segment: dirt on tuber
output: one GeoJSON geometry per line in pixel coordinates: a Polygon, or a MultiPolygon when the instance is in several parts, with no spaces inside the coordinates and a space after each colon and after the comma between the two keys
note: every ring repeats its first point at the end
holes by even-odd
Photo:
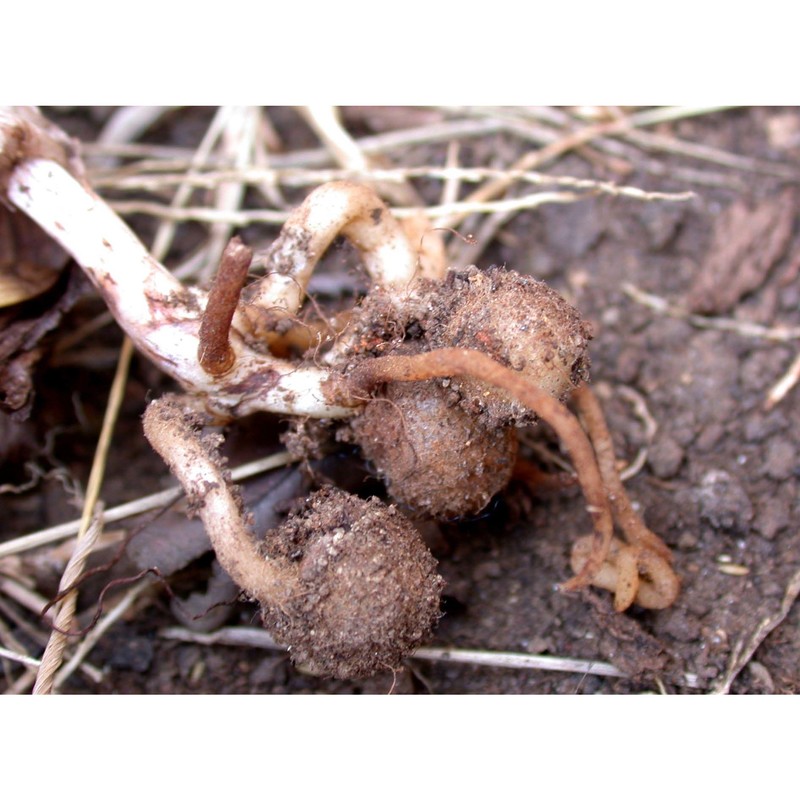
{"type": "Polygon", "coordinates": [[[362,413],[352,421],[351,425],[364,456],[373,463],[394,500],[415,515],[423,515],[442,520],[453,520],[477,514],[507,485],[511,477],[517,452],[516,432],[510,428],[487,428],[479,417],[461,408],[454,393],[436,382],[431,381],[420,384],[389,383],[366,405],[362,413]]]}
{"type": "MultiPolygon", "coordinates": [[[[429,349],[457,347],[484,352],[499,363],[517,372],[555,398],[563,401],[582,382],[588,379],[590,365],[587,349],[592,332],[577,310],[545,283],[498,266],[482,270],[472,266],[465,269],[450,269],[445,280],[431,298],[431,309],[425,321],[425,335],[429,349]]],[[[453,388],[463,397],[462,404],[483,415],[486,427],[531,424],[537,420],[530,410],[501,391],[478,379],[453,379],[453,388]]]]}
{"type": "Polygon", "coordinates": [[[394,668],[429,636],[440,615],[440,598],[443,582],[436,569],[437,564],[411,522],[396,509],[375,498],[365,500],[333,487],[324,487],[303,500],[280,527],[270,532],[261,548],[268,559],[279,559],[294,565],[298,583],[281,603],[262,606],[262,622],[278,641],[287,645],[294,661],[310,672],[344,678],[352,678],[394,668]]]}

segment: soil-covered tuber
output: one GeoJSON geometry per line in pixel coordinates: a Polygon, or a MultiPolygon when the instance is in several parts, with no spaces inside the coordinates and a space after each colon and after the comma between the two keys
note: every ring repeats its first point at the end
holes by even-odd
{"type": "Polygon", "coordinates": [[[284,524],[269,534],[262,547],[267,559],[292,563],[297,577],[292,591],[281,603],[263,605],[262,616],[265,625],[280,642],[288,645],[294,661],[313,672],[344,678],[360,676],[395,667],[427,637],[440,615],[439,604],[442,582],[436,571],[436,562],[412,524],[396,508],[387,506],[375,498],[366,501],[339,489],[323,488],[305,499],[284,524]]]}
{"type": "MultiPolygon", "coordinates": [[[[497,266],[482,271],[473,266],[460,270],[451,270],[441,287],[432,297],[432,309],[426,322],[426,335],[430,348],[458,347],[484,352],[500,363],[519,373],[557,399],[564,400],[575,387],[588,378],[589,366],[587,347],[591,335],[588,327],[574,308],[556,292],[541,281],[497,266]]],[[[485,414],[487,426],[531,424],[535,419],[530,410],[500,390],[472,377],[453,380],[453,387],[464,396],[464,405],[485,414]]]]}
{"type": "MultiPolygon", "coordinates": [[[[510,480],[518,447],[513,427],[534,422],[537,416],[530,406],[519,402],[500,386],[481,377],[452,374],[443,382],[429,382],[406,386],[390,381],[350,424],[363,452],[384,478],[392,498],[415,512],[443,519],[452,519],[477,514],[510,480]]],[[[422,281],[415,292],[389,306],[380,293],[373,293],[361,306],[353,324],[362,342],[378,342],[368,356],[409,355],[449,348],[482,352],[559,401],[564,399],[588,374],[588,331],[578,312],[546,284],[496,266],[484,272],[472,267],[462,270],[451,270],[443,282],[422,281]]]]}
{"type": "Polygon", "coordinates": [[[146,437],[176,475],[186,491],[192,508],[201,516],[221,565],[244,591],[260,603],[265,625],[280,643],[288,647],[294,660],[313,672],[346,679],[394,668],[427,637],[438,618],[442,580],[436,572],[436,562],[412,524],[396,508],[388,507],[376,499],[365,501],[338,489],[326,488],[311,495],[281,526],[269,532],[259,547],[236,489],[230,483],[217,450],[218,437],[200,437],[200,419],[175,398],[165,397],[151,403],[143,417],[146,437]]]}
{"type": "Polygon", "coordinates": [[[415,512],[439,519],[452,519],[477,514],[487,505],[493,496],[505,488],[511,477],[517,450],[516,432],[511,428],[487,428],[478,417],[457,405],[452,392],[432,381],[418,384],[389,383],[378,397],[373,398],[351,424],[365,457],[371,461],[383,477],[392,498],[415,512]]]}

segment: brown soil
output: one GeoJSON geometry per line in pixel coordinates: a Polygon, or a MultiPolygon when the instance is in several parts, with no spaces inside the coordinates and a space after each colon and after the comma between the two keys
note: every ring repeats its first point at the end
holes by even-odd
{"type": "MultiPolygon", "coordinates": [[[[751,108],[670,123],[627,138],[601,138],[546,165],[549,174],[611,181],[653,192],[695,192],[690,202],[648,201],[598,194],[572,204],[553,204],[518,213],[481,245],[478,266],[505,265],[549,284],[577,308],[592,327],[591,376],[605,409],[620,459],[630,464],[641,451],[645,462],[626,485],[649,526],[671,546],[683,588],[669,610],[613,612],[609,595],[595,588],[574,596],[557,591],[568,577],[571,543],[590,529],[578,488],[532,490],[515,483],[478,518],[425,530],[446,582],[442,618],[430,646],[547,655],[612,663],[630,678],[413,659],[398,673],[344,681],[317,678],[295,669],[282,651],[178,641],[163,636],[164,628],[184,623],[186,607],[203,608],[216,625],[258,629],[255,606],[230,602],[230,587],[215,595],[216,576],[200,530],[177,512],[109,527],[135,533],[127,552],[109,570],[90,576],[80,591],[81,622],[89,625],[108,581],[133,575],[160,558],[173,560],[132,608],[96,645],[87,660],[104,674],[99,684],[79,670],[61,687],[65,693],[557,693],[795,693],[800,686],[800,538],[798,505],[800,386],[769,408],[766,397],[797,355],[797,340],[751,334],[754,327],[787,329],[800,327],[800,227],[797,222],[800,140],[800,110],[751,108]],[[669,315],[639,300],[632,286],[695,314],[669,315]],[[706,150],[678,149],[677,143],[694,143],[706,150]],[[709,148],[732,157],[712,160],[709,148]]],[[[50,473],[25,493],[2,493],[3,541],[76,517],[75,485],[85,486],[121,339],[111,324],[62,351],[57,343],[103,309],[95,297],[77,304],[49,339],[50,351],[35,373],[36,396],[30,420],[3,433],[9,445],[0,483],[24,483],[26,460],[50,473]]],[[[142,358],[135,359],[101,494],[108,507],[172,485],[166,469],[142,437],[140,418],[148,397],[175,388],[142,358]]],[[[279,448],[283,424],[264,415],[229,428],[226,453],[234,465],[279,448]]],[[[13,641],[39,656],[49,628],[0,587],[0,644],[13,641]]],[[[511,132],[463,139],[458,155],[462,166],[511,165],[532,146],[511,132]]],[[[305,477],[287,468],[245,488],[246,501],[270,520],[309,486],[305,477]],[[272,498],[260,511],[259,496],[272,498]]],[[[3,564],[44,597],[53,597],[64,566],[57,546],[15,556],[3,564]]],[[[147,136],[147,140],[195,148],[209,120],[208,110],[182,109],[147,136]]],[[[380,485],[351,450],[315,462],[316,469],[341,485],[366,494],[380,485]]],[[[295,112],[278,108],[270,114],[287,150],[317,147],[314,137],[295,112]]],[[[91,142],[108,109],[46,112],[71,133],[91,142]]],[[[444,164],[446,144],[426,143],[390,152],[395,166],[444,164]]],[[[370,135],[399,116],[358,108],[345,117],[354,135],[370,135]]],[[[361,285],[348,248],[337,247],[326,263],[324,277],[343,275],[350,292],[361,285]]],[[[524,436],[523,450],[545,452],[548,470],[559,447],[547,431],[535,428],[524,436]]],[[[202,242],[202,229],[183,225],[170,264],[202,242]]],[[[255,226],[241,233],[249,245],[274,239],[276,229],[255,226]]],[[[4,661],[0,687],[7,689],[22,676],[23,668],[4,661]]],[[[421,181],[416,187],[427,203],[438,203],[441,183],[421,181]]],[[[145,215],[130,221],[148,242],[156,222],[145,215]]],[[[114,560],[114,545],[92,555],[91,568],[114,560]]],[[[438,113],[409,111],[405,128],[438,113]]],[[[102,603],[130,587],[110,588],[102,603]]],[[[475,256],[465,247],[464,266],[475,256]]]]}

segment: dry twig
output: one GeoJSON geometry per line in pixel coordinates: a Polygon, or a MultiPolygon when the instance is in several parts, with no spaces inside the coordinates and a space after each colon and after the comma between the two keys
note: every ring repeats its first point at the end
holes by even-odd
{"type": "Polygon", "coordinates": [[[793,361],[787,371],[775,385],[769,391],[763,408],[768,411],[775,407],[792,389],[800,380],[800,353],[793,361]]]}
{"type": "MultiPolygon", "coordinates": [[[[535,669],[622,678],[627,676],[611,664],[601,662],[550,656],[535,655],[524,653],[496,652],[447,648],[422,647],[417,649],[411,658],[417,660],[470,664],[494,667],[522,669],[535,669]]],[[[239,646],[284,651],[265,630],[253,628],[223,628],[211,633],[199,633],[180,627],[171,627],[160,630],[160,635],[166,639],[199,644],[207,646],[216,645],[239,646]]]]}

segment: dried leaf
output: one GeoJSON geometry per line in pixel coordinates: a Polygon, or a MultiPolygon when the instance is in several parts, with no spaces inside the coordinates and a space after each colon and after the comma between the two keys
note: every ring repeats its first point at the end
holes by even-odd
{"type": "Polygon", "coordinates": [[[59,324],[63,315],[90,286],[79,269],[74,268],[55,287],[41,296],[0,311],[0,410],[14,414],[17,419],[24,419],[28,416],[33,394],[32,372],[43,352],[41,345],[42,338],[59,324]]]}
{"type": "MultiPolygon", "coordinates": [[[[182,569],[212,548],[200,519],[187,519],[183,509],[171,509],[159,518],[157,522],[140,530],[131,539],[127,547],[127,554],[138,569],[156,568],[166,577],[182,569]]],[[[290,500],[302,495],[308,488],[305,477],[296,469],[289,469],[263,475],[248,482],[242,488],[243,499],[247,507],[251,510],[254,530],[261,533],[279,524],[290,500]]]]}
{"type": "Polygon", "coordinates": [[[48,158],[67,168],[80,180],[85,180],[85,171],[78,152],[78,143],[43,117],[35,107],[0,107],[0,409],[23,419],[29,414],[32,397],[32,370],[42,354],[40,343],[43,336],[58,325],[63,315],[83,292],[88,284],[77,270],[61,278],[69,257],[55,242],[24,214],[15,212],[2,204],[7,178],[19,163],[29,158],[48,158]]]}
{"type": "Polygon", "coordinates": [[[11,306],[36,297],[54,286],[69,257],[67,253],[32,221],[28,216],[0,205],[0,308],[11,306]]]}
{"type": "Polygon", "coordinates": [[[780,196],[762,202],[752,209],[743,201],[737,200],[717,219],[709,252],[688,293],[689,310],[700,313],[717,314],[729,312],[742,297],[762,285],[773,265],[784,256],[791,239],[798,198],[792,189],[786,189],[780,196]]]}

